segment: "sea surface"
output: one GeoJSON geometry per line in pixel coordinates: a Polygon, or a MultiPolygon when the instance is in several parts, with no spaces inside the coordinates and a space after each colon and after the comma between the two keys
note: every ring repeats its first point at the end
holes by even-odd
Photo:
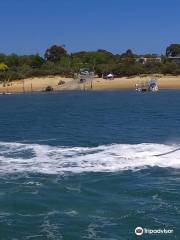
{"type": "Polygon", "coordinates": [[[0,96],[0,240],[116,240],[149,239],[153,240],[164,239],[180,239],[180,151],[170,152],[180,147],[180,91],[161,91],[157,93],[139,93],[127,91],[110,91],[108,92],[73,92],[6,95],[0,96]],[[135,227],[151,229],[173,229],[173,234],[144,234],[140,237],[135,236],[135,227]],[[159,155],[167,152],[171,153],[164,155],[159,155]]]}

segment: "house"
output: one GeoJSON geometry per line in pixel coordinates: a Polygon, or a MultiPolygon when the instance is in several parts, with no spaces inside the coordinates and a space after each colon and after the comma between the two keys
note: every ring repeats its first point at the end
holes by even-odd
{"type": "Polygon", "coordinates": [[[180,54],[176,56],[168,56],[168,59],[172,62],[177,63],[175,64],[180,64],[180,54]]]}
{"type": "Polygon", "coordinates": [[[156,57],[150,56],[152,57],[140,57],[136,59],[136,63],[137,62],[141,64],[145,64],[149,62],[153,62],[160,63],[162,59],[160,58],[162,57],[154,56],[156,57]]]}

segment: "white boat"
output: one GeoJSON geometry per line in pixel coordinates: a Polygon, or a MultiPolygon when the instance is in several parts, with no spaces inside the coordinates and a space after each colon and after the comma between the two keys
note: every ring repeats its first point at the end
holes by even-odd
{"type": "Polygon", "coordinates": [[[7,92],[1,92],[0,95],[11,95],[13,93],[7,92]]]}
{"type": "Polygon", "coordinates": [[[141,92],[155,92],[159,91],[159,90],[156,80],[150,79],[152,80],[149,80],[145,82],[138,84],[135,85],[136,91],[141,92]]]}

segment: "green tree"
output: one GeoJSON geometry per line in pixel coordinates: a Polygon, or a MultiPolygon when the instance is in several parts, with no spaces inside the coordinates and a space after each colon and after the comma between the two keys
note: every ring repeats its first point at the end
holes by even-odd
{"type": "Polygon", "coordinates": [[[121,54],[121,61],[123,64],[130,65],[135,63],[135,56],[136,56],[132,51],[131,49],[128,49],[125,53],[121,54]]]}
{"type": "Polygon", "coordinates": [[[6,57],[8,56],[4,55],[6,54],[0,53],[0,63],[5,63],[6,61],[6,57]]]}
{"type": "Polygon", "coordinates": [[[12,67],[17,66],[15,67],[19,66],[20,62],[20,57],[16,54],[10,54],[12,55],[8,55],[6,58],[6,59],[5,63],[9,66],[7,67],[12,67]]]}
{"type": "Polygon", "coordinates": [[[168,62],[164,63],[162,67],[162,71],[160,71],[164,74],[167,74],[178,75],[180,71],[179,64],[176,64],[172,62],[168,62]]]}
{"type": "Polygon", "coordinates": [[[134,55],[132,50],[130,49],[128,49],[125,53],[121,54],[121,57],[124,58],[134,58],[135,55],[134,55]]]}
{"type": "Polygon", "coordinates": [[[8,70],[8,66],[6,64],[2,63],[0,63],[0,71],[3,72],[8,70]]]}
{"type": "Polygon", "coordinates": [[[54,45],[52,46],[46,50],[45,55],[44,53],[44,57],[46,61],[50,61],[55,63],[61,60],[61,58],[67,55],[67,51],[61,46],[54,45]]]}
{"type": "Polygon", "coordinates": [[[25,64],[31,67],[32,68],[40,68],[44,62],[44,59],[37,54],[35,55],[26,55],[18,57],[20,58],[20,64],[21,66],[25,64]]]}
{"type": "Polygon", "coordinates": [[[0,63],[0,80],[5,82],[6,81],[8,80],[7,72],[8,70],[8,66],[5,64],[4,63],[0,63]]]}

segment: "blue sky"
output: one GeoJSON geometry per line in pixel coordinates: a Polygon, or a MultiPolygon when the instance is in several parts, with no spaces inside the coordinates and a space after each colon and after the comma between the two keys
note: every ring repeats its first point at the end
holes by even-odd
{"type": "Polygon", "coordinates": [[[180,0],[86,0],[0,0],[0,8],[1,12],[0,17],[1,26],[0,37],[0,52],[9,53],[14,52],[20,54],[38,53],[43,54],[46,49],[53,44],[65,44],[68,51],[73,52],[84,50],[106,49],[114,53],[121,53],[130,48],[137,53],[157,53],[162,54],[165,50],[166,46],[172,43],[180,43],[180,0]]]}

